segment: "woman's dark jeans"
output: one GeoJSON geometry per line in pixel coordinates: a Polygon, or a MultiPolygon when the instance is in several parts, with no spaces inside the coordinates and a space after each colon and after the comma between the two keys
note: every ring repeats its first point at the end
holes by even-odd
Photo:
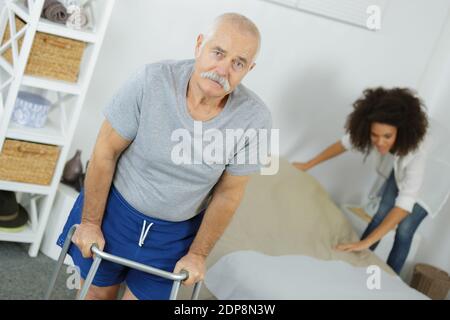
{"type": "MultiPolygon", "coordinates": [[[[416,203],[413,208],[413,211],[399,223],[396,230],[394,244],[386,263],[399,275],[404,264],[409,252],[414,234],[423,219],[427,216],[427,212],[420,205],[416,203]]],[[[383,192],[379,208],[377,212],[369,224],[360,239],[364,239],[374,231],[382,222],[395,205],[395,201],[398,194],[398,188],[395,180],[394,171],[391,174],[386,183],[383,192]]],[[[378,241],[369,248],[374,251],[380,242],[378,241]]]]}

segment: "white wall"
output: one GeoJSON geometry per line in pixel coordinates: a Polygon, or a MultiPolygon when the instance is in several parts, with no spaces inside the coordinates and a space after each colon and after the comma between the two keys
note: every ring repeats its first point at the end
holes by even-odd
{"type": "MultiPolygon", "coordinates": [[[[341,136],[346,115],[351,111],[351,104],[365,87],[381,85],[418,87],[431,58],[450,5],[449,0],[390,0],[383,17],[382,29],[378,32],[372,32],[258,0],[190,0],[135,0],[131,1],[117,0],[112,18],[92,81],[74,140],[71,155],[77,148],[83,150],[83,161],[87,159],[93,147],[95,138],[102,120],[101,110],[114,91],[134,69],[143,64],[163,59],[192,58],[196,36],[218,14],[228,11],[240,12],[252,18],[260,28],[263,38],[261,54],[256,67],[244,82],[264,99],[273,112],[274,126],[281,129],[281,153],[293,160],[306,160],[341,136]]],[[[347,154],[310,171],[327,189],[337,202],[350,201],[359,201],[368,188],[371,179],[369,166],[361,164],[362,156],[355,154],[347,154]]],[[[446,250],[439,253],[448,262],[440,265],[450,270],[449,262],[450,252],[447,244],[446,250]]]]}
{"type": "MultiPolygon", "coordinates": [[[[441,30],[440,39],[437,43],[426,70],[421,80],[420,87],[428,101],[432,117],[438,120],[450,130],[450,114],[449,110],[450,102],[450,10],[448,10],[446,21],[441,30]]],[[[419,233],[426,235],[419,249],[417,256],[417,261],[427,262],[450,272],[450,202],[448,200],[441,213],[434,219],[425,219],[419,233]]],[[[450,299],[450,291],[447,298],[450,299]]]]}

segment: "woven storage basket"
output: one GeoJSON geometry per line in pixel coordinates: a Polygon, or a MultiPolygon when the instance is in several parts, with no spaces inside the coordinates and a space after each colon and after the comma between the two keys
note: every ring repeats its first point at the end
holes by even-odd
{"type": "Polygon", "coordinates": [[[430,265],[426,264],[417,264],[414,269],[412,281],[410,286],[423,293],[432,299],[437,300],[442,300],[446,298],[448,294],[450,287],[450,278],[448,274],[444,271],[430,265]]]}
{"type": "MultiPolygon", "coordinates": [[[[85,47],[85,43],[83,42],[40,32],[36,32],[33,44],[30,53],[27,65],[25,70],[25,74],[30,75],[50,78],[72,82],[77,82],[82,57],[85,47]]],[[[16,24],[16,33],[26,24],[16,16],[15,20],[16,24]]],[[[12,52],[10,47],[3,55],[8,62],[12,64],[12,52]]],[[[6,28],[2,42],[3,44],[10,39],[9,23],[6,28]]],[[[19,49],[22,46],[23,36],[19,41],[19,49]]]]}
{"type": "Polygon", "coordinates": [[[47,185],[51,183],[53,175],[59,155],[59,147],[16,140],[5,139],[2,151],[0,154],[0,180],[4,180],[34,184],[47,185]]]}

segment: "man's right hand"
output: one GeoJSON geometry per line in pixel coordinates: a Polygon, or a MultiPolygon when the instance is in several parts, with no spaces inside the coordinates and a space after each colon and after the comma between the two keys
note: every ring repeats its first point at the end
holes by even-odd
{"type": "Polygon", "coordinates": [[[102,233],[101,228],[99,225],[87,222],[83,222],[79,224],[72,238],[73,243],[79,248],[84,258],[88,258],[92,257],[91,248],[93,244],[97,244],[99,249],[102,251],[105,245],[105,241],[102,233]]]}

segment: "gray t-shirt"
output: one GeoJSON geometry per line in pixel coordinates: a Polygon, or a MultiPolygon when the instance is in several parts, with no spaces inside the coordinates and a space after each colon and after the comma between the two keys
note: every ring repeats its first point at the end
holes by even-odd
{"type": "MultiPolygon", "coordinates": [[[[240,84],[230,95],[225,106],[217,116],[207,121],[194,121],[187,108],[186,95],[188,83],[193,71],[195,60],[165,61],[146,65],[135,72],[114,95],[104,110],[104,115],[119,135],[132,142],[119,158],[113,181],[114,185],[125,199],[137,210],[149,216],[169,221],[183,221],[191,218],[206,208],[213,189],[224,170],[233,175],[246,175],[257,172],[261,167],[260,163],[249,164],[249,156],[243,165],[236,156],[253,152],[249,137],[243,137],[233,145],[232,152],[224,152],[222,163],[199,161],[195,156],[197,149],[193,146],[191,155],[192,163],[173,161],[175,155],[180,154],[186,159],[190,152],[180,152],[180,146],[186,146],[186,139],[175,133],[188,132],[194,140],[194,127],[198,129],[200,124],[203,132],[214,131],[226,134],[227,130],[232,129],[271,129],[271,118],[270,111],[256,95],[240,84]]],[[[205,148],[205,142],[201,142],[201,146],[205,148]]]]}

